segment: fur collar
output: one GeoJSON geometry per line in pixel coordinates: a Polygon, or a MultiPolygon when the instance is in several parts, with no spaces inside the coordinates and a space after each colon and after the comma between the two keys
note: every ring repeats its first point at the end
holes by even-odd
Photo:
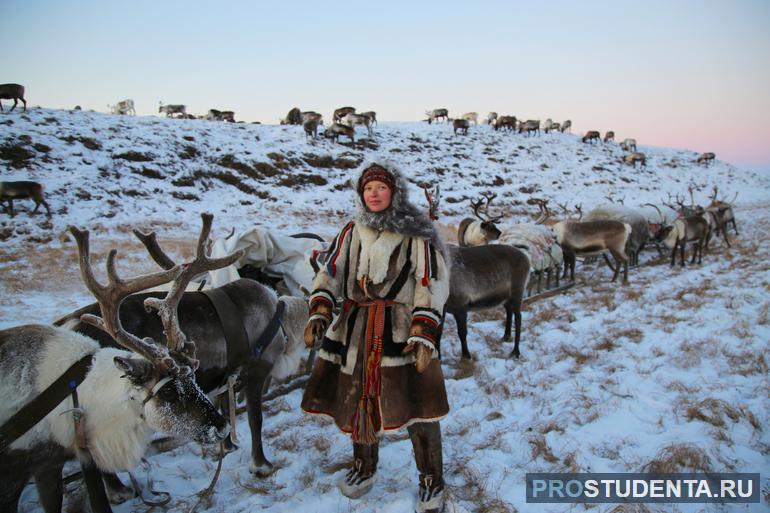
{"type": "Polygon", "coordinates": [[[402,234],[388,231],[380,232],[364,225],[357,224],[356,229],[359,235],[361,248],[357,269],[357,279],[359,280],[367,275],[373,284],[380,284],[386,280],[391,255],[406,237],[402,234]]]}
{"type": "Polygon", "coordinates": [[[407,236],[417,237],[430,240],[436,248],[443,252],[443,245],[433,224],[423,211],[414,205],[408,199],[408,182],[396,165],[385,160],[378,159],[364,162],[359,171],[357,179],[353,183],[353,188],[357,187],[358,179],[368,167],[375,163],[383,167],[392,173],[396,180],[390,207],[383,212],[375,213],[368,210],[364,204],[361,196],[356,190],[356,226],[363,225],[377,232],[391,232],[407,236]]]}

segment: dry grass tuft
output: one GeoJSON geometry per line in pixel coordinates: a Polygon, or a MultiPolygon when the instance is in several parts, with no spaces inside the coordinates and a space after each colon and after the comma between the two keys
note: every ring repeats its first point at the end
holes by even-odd
{"type": "Polygon", "coordinates": [[[565,433],[565,430],[556,420],[552,420],[537,428],[541,435],[545,435],[551,432],[565,433]]]}
{"type": "Polygon", "coordinates": [[[533,460],[541,456],[548,462],[553,464],[559,462],[559,458],[554,455],[543,435],[537,435],[530,438],[528,442],[531,447],[531,455],[533,460]]]}
{"type": "Polygon", "coordinates": [[[644,333],[641,329],[635,328],[625,328],[627,329],[613,330],[612,333],[617,339],[625,338],[635,343],[640,343],[644,338],[644,333]]]}
{"type": "Polygon", "coordinates": [[[462,358],[455,366],[455,373],[451,376],[447,376],[452,379],[459,380],[466,379],[473,376],[477,371],[477,366],[475,360],[462,358]]]}
{"type": "Polygon", "coordinates": [[[612,351],[619,346],[615,341],[614,337],[605,336],[596,344],[592,347],[596,351],[612,351]]]}
{"type": "MultiPolygon", "coordinates": [[[[478,470],[467,458],[454,463],[449,470],[453,475],[460,476],[465,485],[452,487],[450,491],[452,495],[456,496],[460,499],[476,506],[472,511],[480,513],[517,513],[518,510],[512,505],[502,500],[497,496],[492,496],[491,486],[489,482],[488,477],[478,470]]],[[[449,497],[449,502],[454,497],[449,497]]]]}
{"type": "Polygon", "coordinates": [[[576,366],[582,365],[596,357],[595,353],[590,351],[584,352],[575,347],[562,344],[557,351],[557,361],[572,357],[575,361],[576,366]]]}
{"type": "Polygon", "coordinates": [[[732,406],[720,399],[710,398],[706,398],[696,404],[688,406],[685,412],[685,417],[688,421],[699,420],[720,428],[725,427],[726,424],[723,415],[725,415],[734,422],[739,421],[742,416],[740,410],[732,406]]]}
{"type": "Polygon", "coordinates": [[[666,386],[666,390],[679,392],[684,394],[693,395],[699,392],[701,389],[700,387],[693,385],[689,385],[679,380],[675,380],[671,382],[666,386]]]}
{"type": "Polygon", "coordinates": [[[712,472],[710,459],[705,451],[692,444],[678,444],[674,443],[663,447],[658,453],[656,457],[641,468],[640,472],[661,473],[670,473],[690,471],[695,472],[712,472]]]}

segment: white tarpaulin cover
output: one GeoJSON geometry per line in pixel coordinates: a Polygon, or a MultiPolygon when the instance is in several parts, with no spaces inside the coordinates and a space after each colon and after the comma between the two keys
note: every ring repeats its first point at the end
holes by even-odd
{"type": "Polygon", "coordinates": [[[288,235],[273,232],[258,226],[227,238],[219,238],[212,243],[211,258],[217,258],[225,256],[241,249],[245,249],[245,255],[233,264],[227,267],[209,272],[206,281],[206,287],[214,288],[239,279],[238,269],[243,266],[249,264],[262,269],[266,274],[283,278],[290,295],[303,297],[302,287],[311,291],[314,273],[309,261],[314,250],[325,250],[325,245],[317,240],[309,238],[295,238],[288,235]]]}

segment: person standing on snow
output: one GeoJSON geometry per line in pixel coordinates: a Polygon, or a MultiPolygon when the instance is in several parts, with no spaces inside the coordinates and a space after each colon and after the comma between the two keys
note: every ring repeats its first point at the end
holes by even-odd
{"type": "Polygon", "coordinates": [[[366,163],[357,181],[356,218],[344,226],[327,251],[324,264],[314,280],[314,290],[310,297],[310,316],[305,332],[305,341],[309,348],[320,342],[318,357],[306,387],[301,406],[305,412],[331,416],[338,427],[353,439],[354,464],[339,482],[340,492],[351,498],[359,497],[371,490],[376,478],[379,433],[406,428],[412,441],[419,478],[419,488],[416,512],[442,512],[445,506],[440,421],[449,411],[438,349],[443,309],[449,293],[449,276],[442,252],[443,246],[431,221],[408,201],[406,180],[394,165],[384,162],[366,163]],[[337,298],[342,300],[340,312],[335,319],[332,312],[337,298]]]}

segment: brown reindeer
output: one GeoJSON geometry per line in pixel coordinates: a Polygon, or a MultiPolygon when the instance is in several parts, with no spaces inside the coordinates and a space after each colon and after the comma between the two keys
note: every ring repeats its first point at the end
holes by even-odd
{"type": "Polygon", "coordinates": [[[16,199],[32,199],[35,203],[35,207],[31,214],[34,215],[42,204],[47,212],[47,216],[51,218],[51,211],[44,197],[43,186],[37,182],[29,181],[11,181],[9,182],[0,182],[0,203],[7,202],[7,210],[12,218],[14,217],[13,202],[16,199]]]}
{"type": "Polygon", "coordinates": [[[454,135],[457,135],[458,129],[463,135],[467,135],[469,127],[469,121],[465,119],[453,119],[453,125],[454,135]]]}
{"type": "Polygon", "coordinates": [[[680,265],[684,266],[685,253],[687,241],[694,243],[693,253],[690,264],[695,262],[696,256],[701,265],[703,252],[709,235],[709,225],[707,220],[701,215],[692,215],[675,219],[672,224],[662,229],[658,236],[658,240],[672,250],[671,257],[671,266],[675,265],[677,249],[680,249],[680,265]]]}
{"type": "Polygon", "coordinates": [[[327,138],[331,138],[334,142],[339,142],[339,136],[348,136],[353,144],[355,142],[354,138],[355,134],[353,128],[349,126],[341,124],[335,122],[326,129],[323,135],[327,138]]]}
{"type": "Polygon", "coordinates": [[[646,157],[644,153],[638,152],[633,152],[629,154],[624,156],[623,157],[623,162],[627,164],[632,165],[636,168],[636,163],[639,162],[641,167],[646,167],[646,157]]]}
{"type": "Polygon", "coordinates": [[[496,118],[494,125],[495,130],[505,129],[511,131],[515,131],[517,126],[517,120],[515,116],[501,116],[498,118],[496,118]]]}
{"type": "MultiPolygon", "coordinates": [[[[629,259],[625,252],[627,241],[632,229],[630,225],[616,220],[606,220],[586,221],[566,220],[557,222],[551,227],[563,249],[565,265],[563,278],[566,278],[569,269],[570,279],[574,281],[574,272],[577,254],[588,254],[608,250],[613,256],[615,260],[613,282],[617,279],[620,269],[620,264],[623,264],[624,272],[623,284],[628,283],[628,271],[629,259]]],[[[561,207],[566,211],[566,206],[561,207]]]]}
{"type": "Polygon", "coordinates": [[[612,141],[614,142],[615,135],[614,131],[607,131],[603,140],[604,143],[606,143],[610,141],[612,141]]]}
{"type": "Polygon", "coordinates": [[[601,142],[601,136],[599,132],[594,130],[591,130],[586,133],[582,138],[582,142],[585,143],[589,143],[593,141],[601,142]]]}
{"type": "MultiPolygon", "coordinates": [[[[0,100],[12,100],[15,101],[9,112],[14,110],[20,99],[23,104],[23,111],[26,111],[27,105],[26,101],[24,97],[25,90],[24,86],[17,84],[0,84],[0,100]]],[[[2,102],[0,101],[0,112],[3,112],[2,102]]]]}

